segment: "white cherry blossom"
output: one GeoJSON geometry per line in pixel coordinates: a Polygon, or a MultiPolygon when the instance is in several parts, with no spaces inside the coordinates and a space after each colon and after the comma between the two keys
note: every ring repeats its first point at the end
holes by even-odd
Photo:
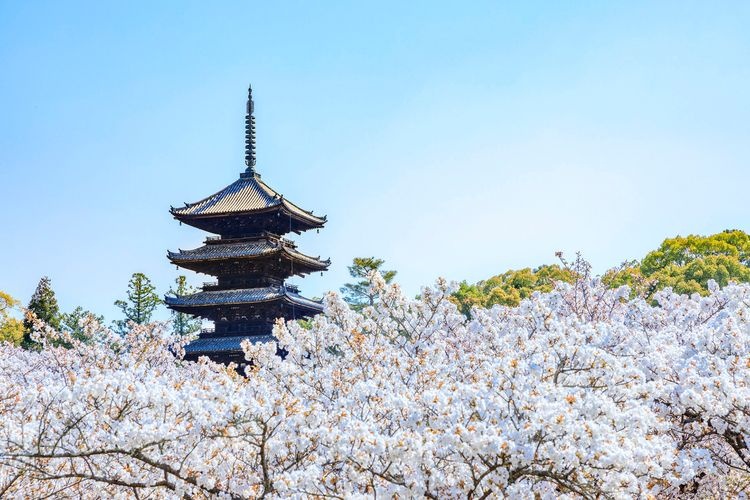
{"type": "Polygon", "coordinates": [[[185,339],[176,339],[160,324],[133,326],[124,338],[111,333],[89,318],[85,327],[97,341],[88,345],[39,325],[40,351],[26,351],[3,343],[0,354],[0,497],[187,498],[323,497],[546,498],[733,496],[750,486],[750,285],[713,287],[709,297],[657,294],[658,305],[629,299],[627,289],[608,290],[594,278],[558,286],[552,293],[534,295],[514,308],[475,309],[467,320],[448,299],[454,287],[442,280],[424,290],[416,301],[405,297],[397,285],[386,285],[376,274],[371,281],[379,303],[356,314],[334,293],[325,298],[325,314],[315,317],[308,328],[294,322],[276,324],[275,335],[288,354],[281,360],[276,345],[243,345],[251,365],[243,374],[204,359],[197,363],[181,361],[185,339]],[[51,341],[62,337],[72,348],[58,347],[51,341]]]}

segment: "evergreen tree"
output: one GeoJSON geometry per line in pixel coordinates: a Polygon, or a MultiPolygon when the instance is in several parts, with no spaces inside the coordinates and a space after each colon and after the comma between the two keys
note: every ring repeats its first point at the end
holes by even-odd
{"type": "MultiPolygon", "coordinates": [[[[201,322],[200,318],[196,318],[189,314],[172,311],[172,322],[174,331],[181,335],[187,335],[199,331],[201,327],[201,322]]],[[[187,295],[197,292],[194,288],[187,284],[186,276],[180,275],[175,279],[176,289],[170,289],[169,293],[179,296],[187,295]]]]}
{"type": "Polygon", "coordinates": [[[158,305],[161,304],[161,300],[157,294],[156,289],[151,282],[149,278],[142,273],[134,273],[129,281],[127,295],[127,300],[117,300],[114,304],[121,309],[126,318],[122,320],[113,321],[115,326],[122,334],[126,331],[128,321],[132,321],[138,324],[144,324],[150,322],[153,314],[158,305]]]}
{"type": "Polygon", "coordinates": [[[31,334],[33,330],[33,318],[34,316],[56,330],[60,330],[60,316],[59,307],[53,290],[51,286],[51,280],[44,275],[41,279],[28,305],[26,318],[24,322],[24,336],[22,344],[26,349],[37,345],[31,338],[31,334]]]}
{"type": "Polygon", "coordinates": [[[61,326],[62,330],[69,332],[73,337],[84,342],[88,342],[90,341],[81,325],[81,321],[88,316],[92,316],[100,323],[104,322],[103,316],[94,314],[87,310],[84,310],[82,307],[78,306],[70,313],[64,313],[61,318],[61,326]]]}
{"type": "Polygon", "coordinates": [[[375,295],[370,288],[368,276],[372,271],[378,271],[384,279],[386,283],[391,283],[397,272],[393,270],[381,270],[384,260],[373,257],[361,257],[359,258],[354,258],[351,266],[348,266],[349,273],[353,278],[357,278],[360,280],[353,283],[347,283],[340,289],[344,296],[344,300],[351,305],[352,308],[359,311],[366,306],[375,304],[375,295]]]}

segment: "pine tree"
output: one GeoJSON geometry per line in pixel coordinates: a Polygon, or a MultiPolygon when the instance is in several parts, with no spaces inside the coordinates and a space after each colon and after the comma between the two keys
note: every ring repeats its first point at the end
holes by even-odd
{"type": "Polygon", "coordinates": [[[379,271],[386,283],[390,283],[398,272],[391,270],[381,270],[384,260],[373,257],[366,257],[364,258],[353,258],[353,264],[347,267],[351,276],[360,280],[353,283],[347,283],[340,289],[344,296],[344,300],[352,306],[352,308],[359,311],[366,306],[375,304],[375,295],[370,288],[368,276],[372,271],[379,271]]]}
{"type": "Polygon", "coordinates": [[[53,290],[51,286],[51,281],[48,277],[44,276],[40,280],[27,308],[28,313],[24,322],[24,336],[22,344],[26,349],[38,345],[31,338],[31,334],[33,330],[33,316],[44,322],[56,330],[60,330],[60,316],[59,307],[53,290]]]}
{"type": "Polygon", "coordinates": [[[151,282],[149,278],[142,273],[134,273],[129,281],[127,295],[127,300],[117,300],[114,304],[121,309],[125,317],[123,320],[114,321],[115,326],[122,334],[126,331],[128,322],[132,321],[138,324],[145,324],[151,321],[152,315],[159,304],[161,304],[161,300],[157,294],[156,289],[151,282]]]}
{"type": "MultiPolygon", "coordinates": [[[[192,315],[175,311],[172,311],[172,322],[174,331],[181,335],[187,335],[199,331],[201,327],[201,322],[200,318],[194,318],[192,315]]],[[[185,276],[181,275],[176,278],[175,282],[177,286],[175,289],[170,289],[169,293],[179,296],[188,295],[194,293],[196,290],[188,284],[185,276]]]]}

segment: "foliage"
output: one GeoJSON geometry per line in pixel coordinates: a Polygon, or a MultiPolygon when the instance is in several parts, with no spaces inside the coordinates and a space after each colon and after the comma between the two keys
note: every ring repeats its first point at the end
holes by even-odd
{"type": "Polygon", "coordinates": [[[125,316],[125,319],[113,322],[120,333],[127,331],[127,322],[133,322],[137,324],[145,324],[151,321],[153,313],[158,305],[161,304],[161,300],[156,292],[156,288],[152,284],[149,278],[142,273],[134,273],[128,283],[127,300],[119,300],[115,301],[115,305],[120,308],[125,316]]]}
{"type": "Polygon", "coordinates": [[[750,282],[750,236],[741,230],[728,230],[721,233],[707,236],[698,236],[694,235],[665,239],[658,249],[650,252],[639,262],[629,262],[617,270],[611,271],[604,276],[605,282],[614,286],[626,284],[632,287],[634,294],[651,299],[657,291],[669,287],[678,293],[688,294],[697,293],[704,295],[709,294],[708,283],[712,280],[725,287],[730,282],[745,283],[750,282]]]}
{"type": "Polygon", "coordinates": [[[358,311],[368,305],[375,305],[376,295],[370,286],[370,276],[377,271],[387,283],[391,283],[398,271],[390,270],[386,271],[381,269],[384,263],[384,259],[378,259],[374,257],[359,257],[353,259],[353,263],[348,268],[351,277],[358,279],[358,281],[351,283],[346,283],[340,290],[344,296],[344,300],[351,305],[352,308],[358,311]]]}
{"type": "MultiPolygon", "coordinates": [[[[668,287],[680,294],[708,294],[708,284],[711,279],[723,287],[730,283],[750,283],[750,235],[740,230],[728,230],[721,233],[707,236],[691,236],[665,239],[658,249],[650,252],[641,260],[627,261],[617,268],[607,271],[602,278],[603,283],[613,288],[626,285],[630,288],[632,297],[642,297],[652,301],[658,291],[668,287]]],[[[489,308],[494,305],[516,306],[535,291],[544,292],[551,291],[556,281],[571,282],[576,278],[559,252],[563,265],[545,265],[535,269],[511,270],[475,284],[462,282],[452,298],[464,314],[469,315],[473,306],[489,308]]]]}
{"type": "Polygon", "coordinates": [[[16,309],[19,305],[18,301],[7,293],[0,291],[0,342],[9,342],[15,345],[20,345],[23,339],[24,331],[24,326],[22,321],[14,317],[10,316],[12,310],[16,309]]]}
{"type": "Polygon", "coordinates": [[[650,275],[671,265],[683,266],[695,260],[709,256],[722,256],[733,257],[740,263],[744,265],[750,265],[750,235],[740,230],[727,230],[723,232],[708,236],[699,236],[693,235],[666,239],[657,250],[651,252],[643,259],[642,270],[645,275],[650,275]]]}
{"type": "Polygon", "coordinates": [[[534,269],[526,268],[518,270],[511,270],[475,284],[469,284],[465,281],[461,282],[457,291],[453,294],[452,299],[459,307],[462,313],[469,315],[473,306],[488,308],[497,304],[508,306],[517,306],[523,299],[527,298],[535,291],[548,292],[553,289],[557,281],[570,282],[575,281],[575,275],[570,269],[559,265],[544,265],[534,269]]]}
{"type": "Polygon", "coordinates": [[[656,282],[647,278],[641,273],[639,260],[625,261],[620,266],[608,270],[602,277],[602,282],[611,288],[617,288],[623,286],[629,287],[632,297],[651,297],[657,291],[656,282]]]}
{"type": "Polygon", "coordinates": [[[44,276],[40,280],[30,301],[26,311],[26,317],[24,321],[24,335],[22,343],[26,348],[37,347],[37,345],[31,338],[31,334],[34,320],[37,319],[44,322],[54,329],[60,329],[60,313],[59,308],[55,294],[51,286],[51,281],[48,277],[44,276]]]}
{"type": "Polygon", "coordinates": [[[137,497],[223,498],[328,496],[335,497],[525,498],[576,497],[736,497],[750,477],[750,285],[710,286],[709,296],[682,296],[666,291],[655,293],[656,307],[641,299],[629,300],[627,288],[612,290],[589,276],[586,264],[577,263],[571,268],[580,278],[572,284],[561,283],[550,293],[533,294],[518,306],[474,310],[470,320],[448,299],[455,289],[441,280],[413,301],[375,275],[370,286],[376,303],[356,313],[334,293],[325,298],[325,314],[314,317],[308,330],[293,321],[278,323],[274,332],[288,356],[281,361],[274,345],[243,345],[251,364],[244,377],[204,359],[195,364],[175,359],[186,339],[168,333],[164,325],[136,325],[121,339],[90,321],[85,326],[96,341],[88,345],[63,334],[71,350],[50,345],[60,336],[44,325],[37,325],[37,340],[48,346],[40,351],[25,351],[6,344],[0,346],[0,487],[6,496],[137,497]]]}
{"type": "Polygon", "coordinates": [[[0,290],[0,318],[7,318],[11,310],[19,305],[19,301],[8,294],[0,290]]]}
{"type": "Polygon", "coordinates": [[[0,342],[9,342],[14,345],[21,345],[23,341],[25,330],[23,321],[16,318],[7,318],[0,323],[0,342]]]}
{"type": "MultiPolygon", "coordinates": [[[[201,319],[188,314],[175,311],[172,311],[172,325],[175,332],[181,335],[186,335],[198,332],[201,328],[201,319]]],[[[169,293],[179,296],[187,295],[197,292],[195,288],[187,284],[187,280],[184,275],[180,275],[175,279],[176,288],[170,288],[169,293]]]]}
{"type": "Polygon", "coordinates": [[[69,313],[63,313],[61,320],[61,330],[67,332],[74,338],[83,342],[87,342],[91,340],[87,336],[84,325],[86,324],[86,321],[96,321],[102,324],[104,320],[103,316],[95,314],[79,306],[69,313]]]}

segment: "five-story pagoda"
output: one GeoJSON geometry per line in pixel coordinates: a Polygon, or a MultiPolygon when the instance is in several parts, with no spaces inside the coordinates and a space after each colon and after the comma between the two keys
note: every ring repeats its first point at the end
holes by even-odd
{"type": "Polygon", "coordinates": [[[216,282],[204,284],[201,292],[182,296],[168,296],[164,299],[169,308],[213,321],[216,326],[211,330],[203,330],[198,338],[186,346],[186,358],[193,360],[204,354],[216,362],[244,361],[240,343],[246,338],[254,342],[273,341],[272,328],[276,318],[295,319],[309,317],[322,311],[322,304],[299,295],[296,287],[286,284],[285,280],[291,276],[326,270],[331,262],[301,254],[293,243],[281,236],[287,233],[296,233],[323,226],[326,220],[300,208],[266,185],[256,171],[256,156],[254,110],[252,90],[248,89],[245,155],[246,169],[235,182],[209,197],[183,207],[170,209],[171,214],[181,222],[217,235],[208,237],[200,248],[167,253],[169,260],[178,266],[216,277],[216,282]]]}

